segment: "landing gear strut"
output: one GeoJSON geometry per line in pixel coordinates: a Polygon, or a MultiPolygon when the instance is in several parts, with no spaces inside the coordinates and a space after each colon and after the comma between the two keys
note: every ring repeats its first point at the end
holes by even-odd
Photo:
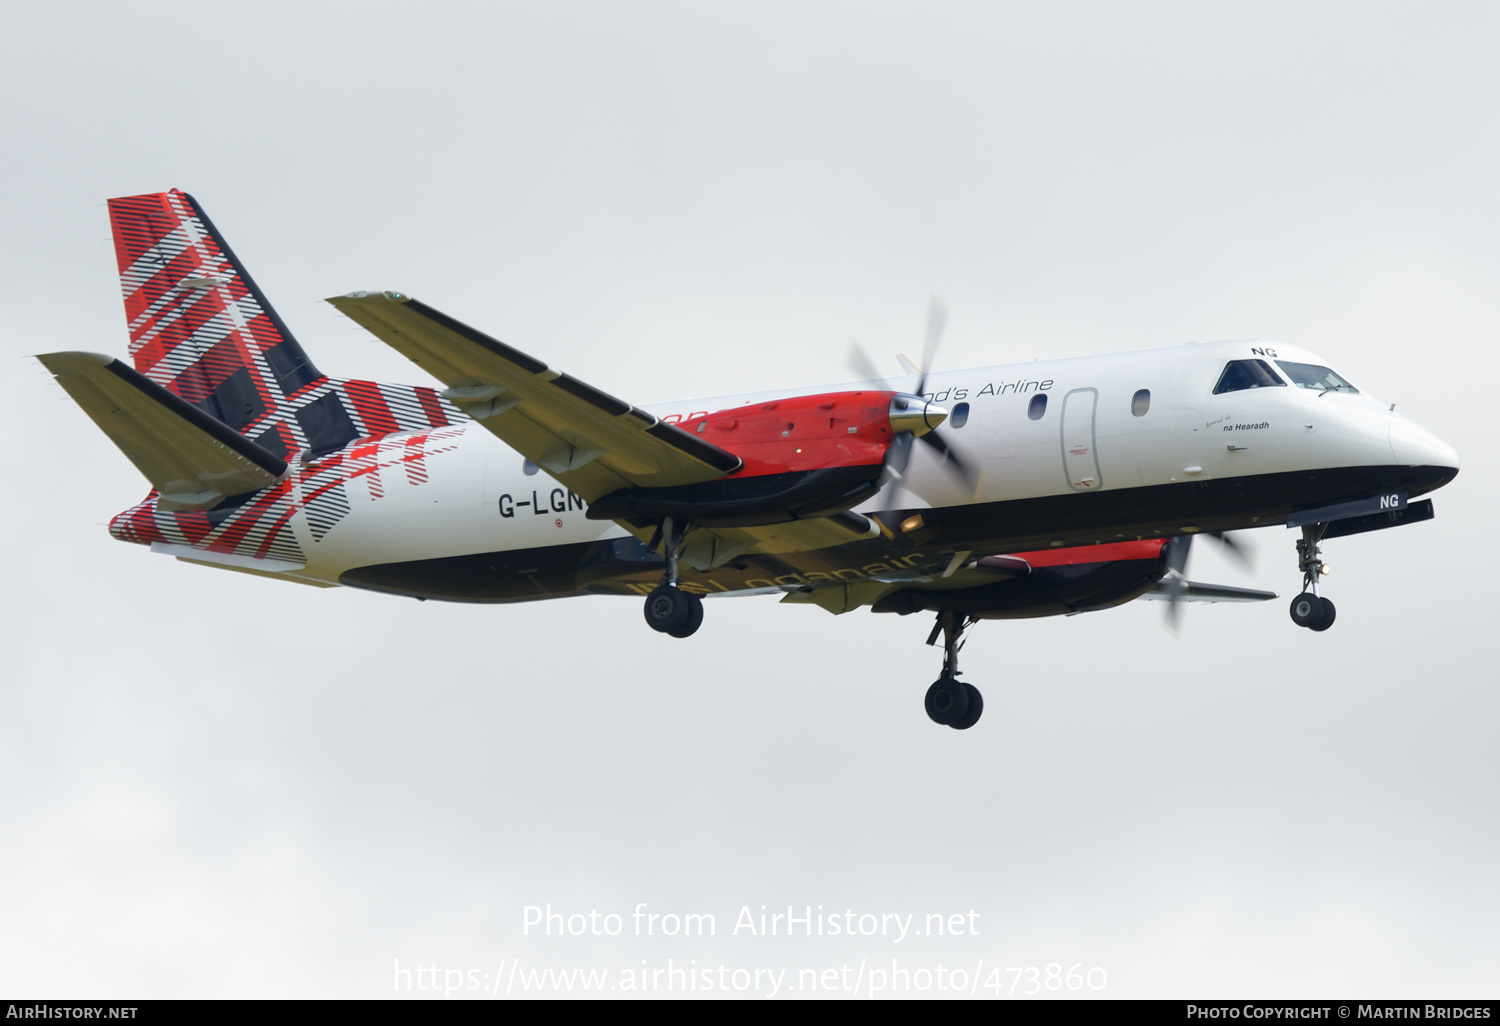
{"type": "Polygon", "coordinates": [[[690,637],[702,625],[704,615],[702,601],[698,596],[682,591],[679,587],[679,553],[682,536],[676,529],[673,518],[666,517],[660,533],[665,546],[666,564],[660,584],[647,596],[644,607],[644,615],[647,623],[654,630],[679,638],[690,637]]]}
{"type": "Polygon", "coordinates": [[[966,730],[978,722],[983,710],[983,697],[975,686],[958,681],[957,655],[962,646],[962,635],[975,621],[965,613],[943,610],[938,615],[937,622],[928,639],[928,645],[934,645],[940,633],[943,637],[944,661],[940,677],[928,689],[925,698],[926,712],[934,722],[960,730],[966,730]]]}
{"type": "Polygon", "coordinates": [[[1318,595],[1318,580],[1327,573],[1327,566],[1321,561],[1319,544],[1327,524],[1308,524],[1301,527],[1302,537],[1297,543],[1299,566],[1303,573],[1303,591],[1291,601],[1290,617],[1297,626],[1321,632],[1332,626],[1337,615],[1333,602],[1318,595]]]}

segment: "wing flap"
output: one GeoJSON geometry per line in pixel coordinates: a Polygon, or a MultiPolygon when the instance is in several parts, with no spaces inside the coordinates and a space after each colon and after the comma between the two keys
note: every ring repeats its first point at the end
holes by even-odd
{"type": "Polygon", "coordinates": [[[879,536],[879,528],[872,519],[853,512],[843,512],[829,516],[791,521],[779,524],[730,528],[695,528],[683,543],[682,558],[697,570],[706,571],[722,564],[744,552],[753,551],[769,554],[804,552],[834,547],[879,536]]]}
{"type": "Polygon", "coordinates": [[[166,509],[207,509],[228,497],[259,490],[274,484],[288,469],[284,460],[116,359],[97,353],[66,352],[42,355],[38,357],[66,391],[160,493],[160,505],[166,509]]]}
{"type": "Polygon", "coordinates": [[[624,487],[666,487],[714,480],[740,467],[739,458],[624,402],[400,293],[356,293],[328,299],[329,303],[447,385],[444,396],[510,446],[589,502],[624,487]]]}

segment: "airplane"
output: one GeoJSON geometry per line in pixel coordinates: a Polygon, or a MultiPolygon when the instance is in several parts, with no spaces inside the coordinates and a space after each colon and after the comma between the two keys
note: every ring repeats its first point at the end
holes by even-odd
{"type": "Polygon", "coordinates": [[[1215,341],[1142,351],[943,372],[930,369],[945,310],[933,304],[922,367],[903,361],[909,388],[883,381],[859,355],[864,382],[635,407],[398,291],[353,292],[327,301],[438,380],[440,388],[328,377],[317,369],[194,198],[178,190],[108,201],[130,340],[130,364],[99,353],[61,352],[37,358],[150,482],[149,495],[110,520],[111,535],[186,562],[321,587],[348,586],[425,600],[501,603],[601,594],[642,596],[648,626],[675,639],[692,636],[703,622],[705,596],[769,594],[839,613],[936,614],[928,645],[943,641],[943,670],[923,698],[934,723],[965,731],[981,718],[983,695],[957,669],[963,635],[979,620],[1080,614],[1144,598],[1165,599],[1170,624],[1180,601],[1268,601],[1275,593],[1188,581],[1184,572],[1193,537],[1276,525],[1294,530],[1302,588],[1289,609],[1297,626],[1325,632],[1337,613],[1320,589],[1326,540],[1432,519],[1431,492],[1455,478],[1460,463],[1452,447],[1358,389],[1310,350],[1263,340],[1215,341]]]}

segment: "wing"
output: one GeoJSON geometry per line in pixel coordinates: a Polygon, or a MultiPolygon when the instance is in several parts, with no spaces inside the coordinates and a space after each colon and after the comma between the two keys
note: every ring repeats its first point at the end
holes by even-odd
{"type": "MultiPolygon", "coordinates": [[[[1230,586],[1184,581],[1177,596],[1176,601],[1211,602],[1243,602],[1266,601],[1278,598],[1278,593],[1230,586]]],[[[1146,600],[1172,601],[1172,594],[1168,585],[1160,583],[1139,597],[1146,600]]]]}
{"type": "MultiPolygon", "coordinates": [[[[893,577],[836,581],[821,585],[805,585],[788,591],[781,602],[815,604],[836,615],[874,604],[890,593],[909,588],[935,592],[964,590],[1028,576],[1032,569],[1028,560],[1008,555],[994,555],[972,560],[973,552],[956,552],[944,570],[923,575],[903,574],[893,577]]],[[[873,534],[880,533],[872,523],[873,534]]]]}
{"type": "Polygon", "coordinates": [[[739,457],[590,386],[402,294],[361,292],[328,299],[331,304],[448,386],[441,394],[510,446],[590,503],[624,487],[664,487],[715,480],[741,467],[739,457]]]}
{"type": "Polygon", "coordinates": [[[45,354],[38,357],[68,393],[147,478],[161,495],[160,504],[165,509],[207,509],[225,498],[270,487],[287,471],[284,460],[116,359],[100,354],[79,352],[45,354]]]}
{"type": "Polygon", "coordinates": [[[705,571],[724,564],[741,553],[755,551],[769,554],[814,551],[878,537],[880,533],[877,522],[863,515],[846,511],[830,515],[770,525],[727,528],[693,527],[684,540],[681,557],[697,569],[705,571]]]}

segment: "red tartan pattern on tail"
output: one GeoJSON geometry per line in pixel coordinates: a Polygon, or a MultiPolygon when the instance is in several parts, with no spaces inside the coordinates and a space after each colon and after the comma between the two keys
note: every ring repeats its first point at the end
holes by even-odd
{"type": "Polygon", "coordinates": [[[205,226],[183,192],[173,191],[108,201],[130,337],[130,353],[137,370],[190,402],[200,403],[240,368],[250,368],[250,381],[267,410],[279,400],[263,355],[285,340],[218,242],[205,226]]]}
{"type": "Polygon", "coordinates": [[[470,420],[431,388],[332,378],[318,372],[194,200],[179,190],[172,191],[110,200],[108,204],[129,331],[131,360],[142,374],[272,451],[292,465],[286,478],[269,489],[231,500],[210,511],[160,511],[155,493],[111,520],[110,533],[121,540],[147,544],[158,541],[253,557],[305,561],[292,522],[301,512],[315,544],[349,512],[347,481],[366,474],[372,501],[385,495],[380,469],[405,464],[409,486],[426,483],[425,458],[457,446],[431,447],[430,440],[460,435],[470,420]]]}
{"type": "Polygon", "coordinates": [[[427,458],[457,449],[465,424],[417,434],[397,433],[374,439],[360,439],[345,451],[319,459],[310,465],[293,464],[286,479],[272,487],[250,495],[240,505],[205,511],[170,511],[157,508],[157,493],[153,491],[143,501],[113,517],[109,533],[118,540],[143,544],[159,541],[217,552],[296,562],[306,562],[292,525],[295,515],[305,512],[309,533],[317,543],[350,511],[346,485],[355,478],[367,476],[371,501],[385,496],[380,470],[404,466],[408,485],[416,488],[428,482],[427,458]]]}
{"type": "MultiPolygon", "coordinates": [[[[463,423],[467,418],[430,388],[330,378],[316,370],[193,200],[179,189],[163,193],[113,199],[108,204],[129,331],[131,360],[139,372],[287,459],[311,447],[325,454],[354,439],[463,423]],[[298,412],[324,400],[332,392],[352,428],[339,435],[310,439],[298,412]]],[[[307,415],[309,424],[328,424],[328,417],[307,415]]]]}

